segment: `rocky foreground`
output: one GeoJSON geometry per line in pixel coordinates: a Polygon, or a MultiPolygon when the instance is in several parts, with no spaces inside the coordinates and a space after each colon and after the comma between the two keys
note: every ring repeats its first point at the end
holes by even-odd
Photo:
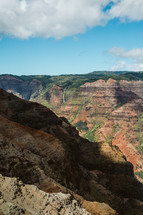
{"type": "Polygon", "coordinates": [[[10,215],[23,215],[21,214],[30,215],[63,215],[67,214],[84,215],[91,215],[86,210],[81,208],[81,206],[70,194],[56,193],[47,193],[40,190],[35,186],[31,185],[26,185],[21,182],[23,181],[20,181],[15,178],[2,177],[2,175],[0,175],[0,182],[1,180],[0,189],[1,194],[0,199],[0,210],[1,214],[5,215],[9,214],[10,215]]]}
{"type": "Polygon", "coordinates": [[[119,214],[123,215],[134,214],[139,215],[143,214],[143,186],[134,176],[133,167],[131,163],[127,162],[125,157],[118,148],[113,146],[106,142],[100,143],[91,142],[80,137],[77,130],[64,118],[59,118],[49,109],[39,104],[31,102],[25,101],[13,95],[8,93],[1,89],[0,92],[0,171],[0,178],[0,210],[1,214],[15,214],[20,212],[6,212],[16,207],[24,213],[35,214],[34,210],[39,210],[38,214],[52,214],[52,210],[58,211],[57,214],[75,214],[79,209],[79,213],[84,214],[106,215],[119,214]],[[52,204],[49,200],[54,197],[52,204]],[[54,203],[61,206],[54,207],[54,203]],[[44,197],[44,201],[39,200],[44,197]],[[51,205],[51,209],[46,209],[50,207],[51,205]]]}

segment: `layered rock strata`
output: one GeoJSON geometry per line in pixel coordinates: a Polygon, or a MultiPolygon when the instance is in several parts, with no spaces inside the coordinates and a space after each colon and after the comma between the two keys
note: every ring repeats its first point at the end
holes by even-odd
{"type": "MultiPolygon", "coordinates": [[[[96,214],[96,210],[103,214],[106,212],[107,208],[103,203],[107,204],[115,210],[120,214],[125,215],[127,210],[131,210],[132,207],[129,203],[131,198],[139,201],[143,201],[143,186],[134,176],[132,164],[126,161],[126,159],[118,148],[111,145],[106,142],[102,143],[94,143],[80,137],[77,130],[72,126],[68,122],[65,118],[59,118],[49,109],[39,104],[31,102],[25,101],[17,97],[2,90],[0,90],[0,160],[0,172],[3,176],[20,178],[25,184],[30,184],[35,185],[42,190],[50,193],[54,192],[70,193],[75,196],[80,196],[84,199],[82,205],[89,210],[91,204],[92,207],[92,214],[96,214]]],[[[142,206],[134,201],[134,204],[138,211],[142,213],[142,206]]]]}
{"type": "Polygon", "coordinates": [[[50,104],[51,105],[55,107],[55,106],[59,106],[62,105],[64,99],[63,96],[63,88],[60,87],[54,84],[49,91],[46,92],[44,96],[45,98],[50,104]]]}
{"type": "Polygon", "coordinates": [[[75,125],[79,130],[81,135],[86,138],[92,141],[106,141],[111,144],[118,146],[123,153],[127,158],[134,166],[134,171],[143,171],[143,153],[140,146],[141,142],[139,139],[139,136],[141,140],[141,133],[143,132],[142,125],[138,131],[135,130],[136,125],[138,122],[139,118],[143,113],[143,81],[130,81],[130,82],[122,80],[118,81],[111,79],[107,81],[101,80],[95,82],[89,83],[85,83],[84,85],[80,86],[78,91],[62,106],[55,111],[60,115],[67,117],[71,123],[75,125]]]}

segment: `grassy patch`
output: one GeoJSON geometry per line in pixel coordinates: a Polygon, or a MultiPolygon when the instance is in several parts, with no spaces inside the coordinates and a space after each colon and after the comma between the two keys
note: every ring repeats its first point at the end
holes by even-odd
{"type": "Polygon", "coordinates": [[[79,122],[72,124],[80,131],[84,131],[82,130],[87,131],[88,129],[86,120],[85,122],[84,122],[80,120],[81,121],[77,121],[79,122]]]}
{"type": "Polygon", "coordinates": [[[140,176],[138,177],[143,178],[143,171],[139,171],[141,172],[135,172],[135,175],[140,176]]]}
{"type": "Polygon", "coordinates": [[[94,127],[93,128],[88,130],[83,136],[85,138],[92,142],[97,142],[99,138],[99,136],[97,135],[95,135],[95,133],[100,127],[101,129],[102,123],[103,125],[102,121],[97,121],[94,127]]]}
{"type": "Polygon", "coordinates": [[[115,135],[119,128],[119,126],[115,125],[114,125],[111,133],[107,138],[106,140],[108,144],[109,143],[111,145],[112,145],[112,141],[115,135]]]}
{"type": "Polygon", "coordinates": [[[135,130],[137,134],[137,137],[139,145],[137,149],[140,151],[142,151],[143,149],[143,114],[140,114],[138,117],[137,121],[134,127],[135,130]]]}

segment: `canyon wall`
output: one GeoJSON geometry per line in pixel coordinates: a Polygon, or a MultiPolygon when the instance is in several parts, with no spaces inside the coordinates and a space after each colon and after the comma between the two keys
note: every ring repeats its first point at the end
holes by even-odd
{"type": "Polygon", "coordinates": [[[91,141],[107,141],[114,145],[118,146],[130,162],[133,163],[135,172],[143,170],[143,134],[142,136],[143,128],[141,123],[143,114],[143,81],[140,80],[136,81],[129,81],[123,80],[117,81],[112,79],[104,80],[100,80],[93,82],[87,82],[74,90],[74,94],[71,89],[63,88],[54,84],[50,87],[42,92],[43,86],[42,82],[35,78],[30,80],[30,79],[25,80],[9,75],[0,76],[0,87],[26,100],[33,100],[48,106],[60,116],[65,117],[75,126],[77,127],[81,135],[91,141]]]}
{"type": "Polygon", "coordinates": [[[134,175],[132,163],[128,162],[122,152],[117,148],[106,141],[102,142],[91,142],[79,136],[78,131],[63,117],[58,117],[49,109],[37,103],[26,101],[15,96],[0,89],[0,175],[0,213],[6,215],[8,209],[10,214],[24,214],[28,215],[37,211],[44,215],[48,214],[48,210],[55,211],[52,213],[66,214],[74,212],[78,214],[86,214],[90,213],[93,215],[97,214],[102,215],[116,214],[125,215],[131,212],[135,214],[143,214],[143,185],[138,181],[134,175]],[[71,207],[74,201],[74,208],[71,207]]]}
{"type": "Polygon", "coordinates": [[[66,116],[72,124],[76,126],[79,130],[81,135],[91,141],[108,142],[111,144],[118,146],[123,153],[127,158],[134,166],[134,171],[139,171],[143,170],[143,140],[142,138],[143,126],[138,125],[142,118],[143,110],[143,81],[133,81],[129,82],[124,80],[118,81],[111,79],[107,81],[101,80],[94,82],[90,83],[86,83],[78,88],[73,96],[62,106],[55,111],[62,116],[66,116]],[[138,129],[135,128],[138,126],[138,129]]]}
{"type": "Polygon", "coordinates": [[[42,89],[42,84],[39,80],[35,79],[33,79],[30,81],[25,81],[19,78],[17,78],[11,75],[1,75],[0,78],[0,88],[1,88],[21,98],[28,100],[32,99],[36,97],[40,94],[40,90],[42,89]]]}

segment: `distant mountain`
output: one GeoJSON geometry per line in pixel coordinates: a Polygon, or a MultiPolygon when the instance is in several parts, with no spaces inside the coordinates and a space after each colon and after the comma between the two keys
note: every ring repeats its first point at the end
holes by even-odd
{"type": "MultiPolygon", "coordinates": [[[[47,195],[33,187],[29,186],[25,189],[23,183],[38,186],[38,188],[48,193],[67,193],[73,196],[71,200],[77,199],[80,205],[92,214],[102,214],[100,215],[119,214],[123,215],[132,214],[142,215],[143,211],[143,185],[135,177],[133,171],[133,167],[131,163],[127,162],[125,157],[118,148],[113,146],[107,142],[91,142],[79,136],[78,132],[64,117],[60,118],[54,114],[51,110],[37,103],[26,101],[15,96],[1,89],[0,94],[0,174],[4,175],[0,177],[1,182],[0,189],[0,213],[6,215],[5,207],[14,208],[19,208],[19,213],[27,213],[23,211],[29,210],[34,201],[35,195],[41,195],[41,198],[47,198],[47,195]],[[15,177],[19,179],[11,179],[11,177],[15,177]],[[16,180],[21,179],[22,183],[16,180]],[[28,192],[24,197],[24,192],[28,192]],[[24,201],[24,205],[20,203],[24,201]]],[[[36,205],[38,211],[38,204],[46,208],[45,204],[38,201],[36,205]]],[[[64,196],[65,201],[68,196],[61,195],[61,200],[64,196]]],[[[51,195],[51,205],[58,203],[52,203],[52,196],[51,195]]],[[[47,209],[50,214],[50,205],[47,209]]],[[[41,213],[46,214],[42,210],[41,213]]],[[[61,204],[60,211],[62,206],[61,204]]]]}
{"type": "Polygon", "coordinates": [[[87,73],[89,74],[71,75],[50,76],[42,75],[22,76],[4,75],[0,75],[0,87],[9,92],[11,92],[16,95],[24,99],[28,100],[32,100],[37,97],[39,98],[39,97],[43,99],[43,94],[53,86],[54,84],[59,86],[68,91],[76,89],[82,85],[87,82],[93,82],[101,79],[104,80],[112,79],[117,80],[126,80],[130,81],[132,80],[136,81],[139,80],[143,80],[143,72],[130,72],[122,71],[114,72],[106,71],[100,72],[102,71],[95,71],[97,72],[87,73]]]}
{"type": "Polygon", "coordinates": [[[23,76],[1,75],[0,78],[0,87],[24,99],[38,102],[48,107],[54,111],[60,116],[64,116],[79,130],[81,135],[91,141],[106,141],[111,143],[109,144],[117,145],[127,158],[134,166],[134,170],[138,175],[142,175],[143,167],[143,128],[142,124],[143,114],[143,72],[132,72],[120,71],[116,72],[104,71],[96,71],[91,73],[78,75],[45,76],[23,76]]]}

